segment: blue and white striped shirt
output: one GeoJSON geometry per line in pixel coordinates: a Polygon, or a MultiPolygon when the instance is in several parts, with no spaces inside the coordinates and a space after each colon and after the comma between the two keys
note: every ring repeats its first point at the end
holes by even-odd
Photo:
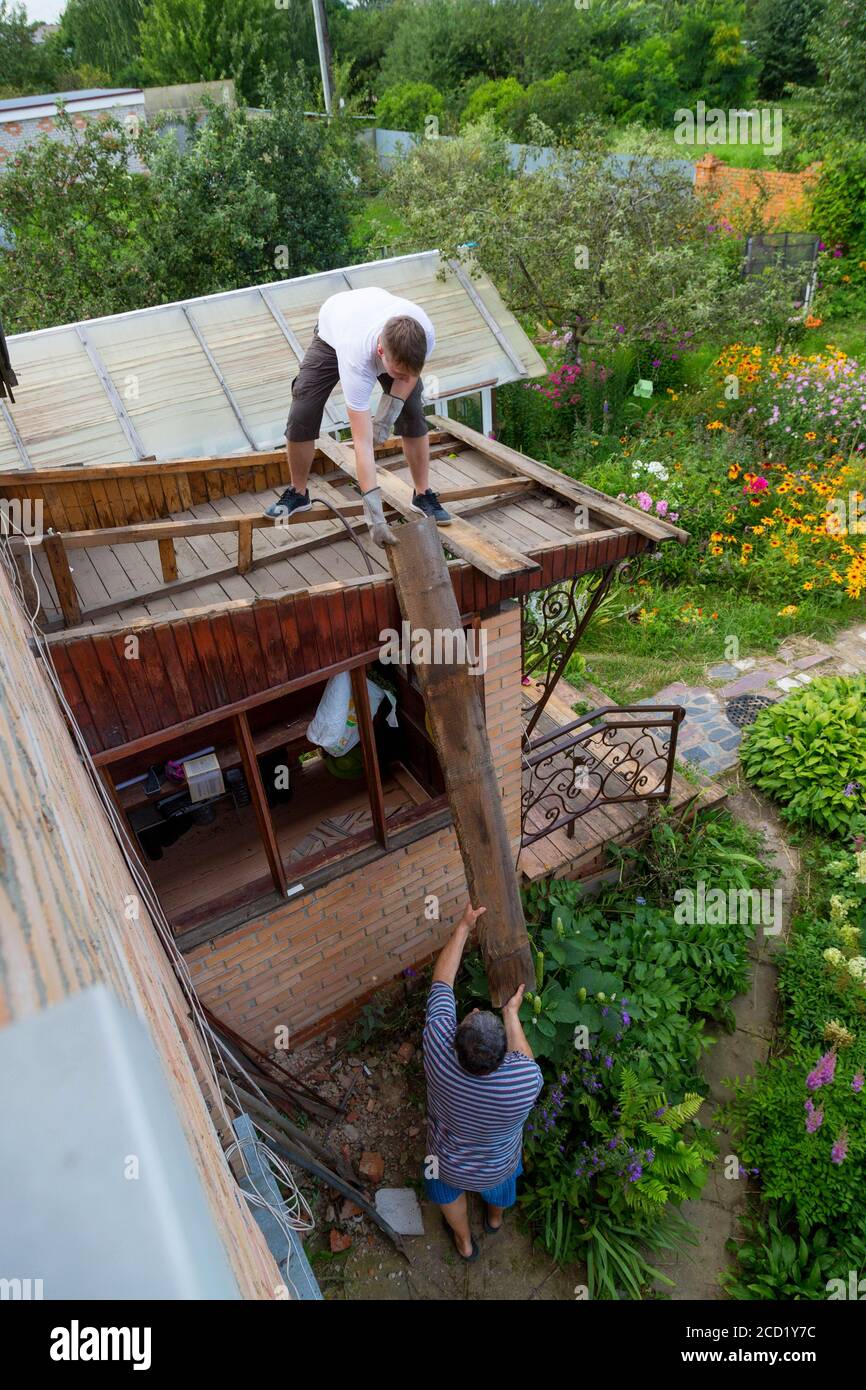
{"type": "Polygon", "coordinates": [[[423,1037],[424,1068],[427,1087],[428,1154],[438,1160],[437,1178],[461,1190],[480,1191],[497,1185],[514,1173],[520,1158],[523,1127],[543,1085],[539,1064],[521,1052],[507,1052],[497,1070],[485,1076],[472,1075],[461,1066],[454,1048],[457,1020],[454,992],[449,985],[437,981],[431,985],[423,1037]]]}

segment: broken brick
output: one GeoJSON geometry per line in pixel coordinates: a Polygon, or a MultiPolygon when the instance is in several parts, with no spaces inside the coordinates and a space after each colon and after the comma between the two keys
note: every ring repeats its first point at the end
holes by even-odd
{"type": "Polygon", "coordinates": [[[331,1252],[336,1254],[347,1250],[351,1245],[351,1238],[335,1229],[331,1229],[329,1236],[330,1246],[331,1252]]]}
{"type": "Polygon", "coordinates": [[[363,1151],[358,1170],[361,1175],[374,1185],[381,1183],[384,1175],[384,1157],[378,1152],[363,1151]]]}
{"type": "Polygon", "coordinates": [[[415,1049],[413,1044],[408,1041],[404,1041],[398,1049],[396,1055],[397,1061],[404,1065],[408,1063],[414,1054],[415,1049]]]}

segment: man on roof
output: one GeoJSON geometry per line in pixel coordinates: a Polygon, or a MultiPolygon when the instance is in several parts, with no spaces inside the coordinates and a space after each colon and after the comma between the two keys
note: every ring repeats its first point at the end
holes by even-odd
{"type": "Polygon", "coordinates": [[[444,526],[452,520],[429,485],[429,431],[423,411],[421,372],[435,342],[434,328],[423,308],[376,286],[339,292],[323,302],[310,346],[292,384],[292,400],[286,428],[287,450],[291,484],[267,511],[269,516],[286,517],[311,509],[308,480],[327,399],[339,381],[342,388],[350,424],[365,515],[372,538],[378,545],[391,545],[397,538],[385,519],[381,491],[377,484],[374,448],[395,433],[400,436],[413,481],[412,508],[444,526]],[[371,395],[378,380],[383,392],[374,415],[371,411],[371,395]]]}

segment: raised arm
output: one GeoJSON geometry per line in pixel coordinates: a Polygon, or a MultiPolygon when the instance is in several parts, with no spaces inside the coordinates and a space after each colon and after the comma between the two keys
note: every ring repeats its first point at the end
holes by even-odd
{"type": "Polygon", "coordinates": [[[453,988],[468,936],[477,919],[486,910],[483,906],[475,909],[468,902],[448,941],[438,956],[432,978],[434,982],[442,982],[453,988]]]}
{"type": "Polygon", "coordinates": [[[534,1056],[519,1019],[519,1010],[523,997],[525,985],[521,983],[516,992],[503,1006],[502,1012],[508,1051],[521,1053],[533,1060],[534,1056]]]}

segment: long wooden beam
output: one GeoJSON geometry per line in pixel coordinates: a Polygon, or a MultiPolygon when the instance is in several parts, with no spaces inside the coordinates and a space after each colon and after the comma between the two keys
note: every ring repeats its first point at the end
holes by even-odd
{"type": "MultiPolygon", "coordinates": [[[[228,565],[217,570],[208,571],[119,597],[112,601],[82,610],[79,622],[94,622],[102,618],[113,617],[127,607],[144,605],[232,577],[238,572],[236,565],[228,565]]],[[[266,568],[283,560],[291,561],[295,557],[330,545],[341,539],[341,534],[336,530],[296,542],[253,558],[249,568],[253,570],[266,568]]],[[[498,495],[467,504],[462,515],[474,515],[492,510],[500,505],[501,499],[498,495]]],[[[65,636],[63,619],[59,619],[41,623],[42,631],[47,635],[65,636]]],[[[519,491],[509,494],[509,500],[513,501],[531,495],[537,486],[529,481],[519,491]]],[[[364,533],[367,529],[366,521],[348,522],[352,534],[364,533]]],[[[342,580],[343,587],[352,582],[366,583],[371,576],[363,575],[355,581],[342,580]]],[[[237,604],[254,604],[259,596],[254,599],[227,601],[237,604]]],[[[603,535],[606,540],[611,533],[592,533],[595,540],[603,535]]],[[[280,589],[282,593],[299,591],[280,589]]],[[[181,617],[185,615],[181,609],[176,616],[181,617]]],[[[98,631],[105,632],[105,626],[98,631]]]]}
{"type": "MultiPolygon", "coordinates": [[[[280,529],[321,521],[334,521],[334,515],[329,506],[317,505],[314,496],[312,509],[296,515],[274,518],[263,513],[182,520],[136,523],[126,526],[61,532],[67,550],[86,549],[157,541],[161,544],[187,537],[229,533],[241,533],[254,529],[280,529]]],[[[451,502],[488,497],[501,497],[506,500],[513,494],[524,494],[528,485],[518,478],[443,490],[439,495],[442,500],[451,502]]],[[[359,502],[342,505],[337,509],[346,519],[363,515],[363,505],[359,502]]],[[[26,544],[39,549],[44,543],[44,539],[12,538],[13,548],[23,548],[26,544]]],[[[336,529],[329,538],[339,540],[342,534],[336,529]]]]}
{"type": "MultiPolygon", "coordinates": [[[[435,641],[428,642],[428,660],[414,662],[447,791],[472,904],[487,908],[477,927],[493,1004],[499,1008],[513,995],[521,982],[532,987],[534,972],[507,823],[479,694],[479,677],[471,673],[465,657],[444,642],[438,654],[435,641]]],[[[457,604],[437,528],[430,519],[420,518],[400,528],[400,541],[387,552],[401,611],[412,631],[430,634],[456,632],[461,626],[457,604]]]]}
{"type": "MultiPolygon", "coordinates": [[[[537,563],[526,556],[484,536],[459,516],[455,516],[450,525],[442,529],[441,540],[451,551],[491,578],[501,580],[513,575],[536,571],[539,567],[537,563]]],[[[383,498],[407,519],[414,519],[418,514],[411,506],[412,488],[400,479],[382,472],[378,474],[378,482],[383,498]]],[[[357,468],[352,448],[323,436],[317,442],[320,450],[357,482],[357,468]]]]}
{"type": "Polygon", "coordinates": [[[533,459],[458,422],[434,415],[429,417],[437,426],[448,429],[457,437],[512,474],[536,481],[543,487],[570,502],[572,506],[582,506],[613,525],[627,526],[650,539],[659,540],[675,539],[683,543],[690,538],[687,531],[616,500],[533,459]]]}
{"type": "MultiPolygon", "coordinates": [[[[35,467],[31,470],[7,470],[0,472],[0,486],[29,486],[34,483],[93,482],[124,478],[144,479],[149,475],[170,476],[179,473],[244,469],[286,462],[286,448],[270,450],[243,452],[225,455],[187,457],[171,460],[156,460],[152,456],[137,463],[119,463],[50,467],[35,467]]],[[[376,459],[385,458],[400,452],[399,443],[393,440],[375,447],[376,459]]],[[[441,443],[452,431],[431,431],[428,437],[431,445],[441,443]]]]}

